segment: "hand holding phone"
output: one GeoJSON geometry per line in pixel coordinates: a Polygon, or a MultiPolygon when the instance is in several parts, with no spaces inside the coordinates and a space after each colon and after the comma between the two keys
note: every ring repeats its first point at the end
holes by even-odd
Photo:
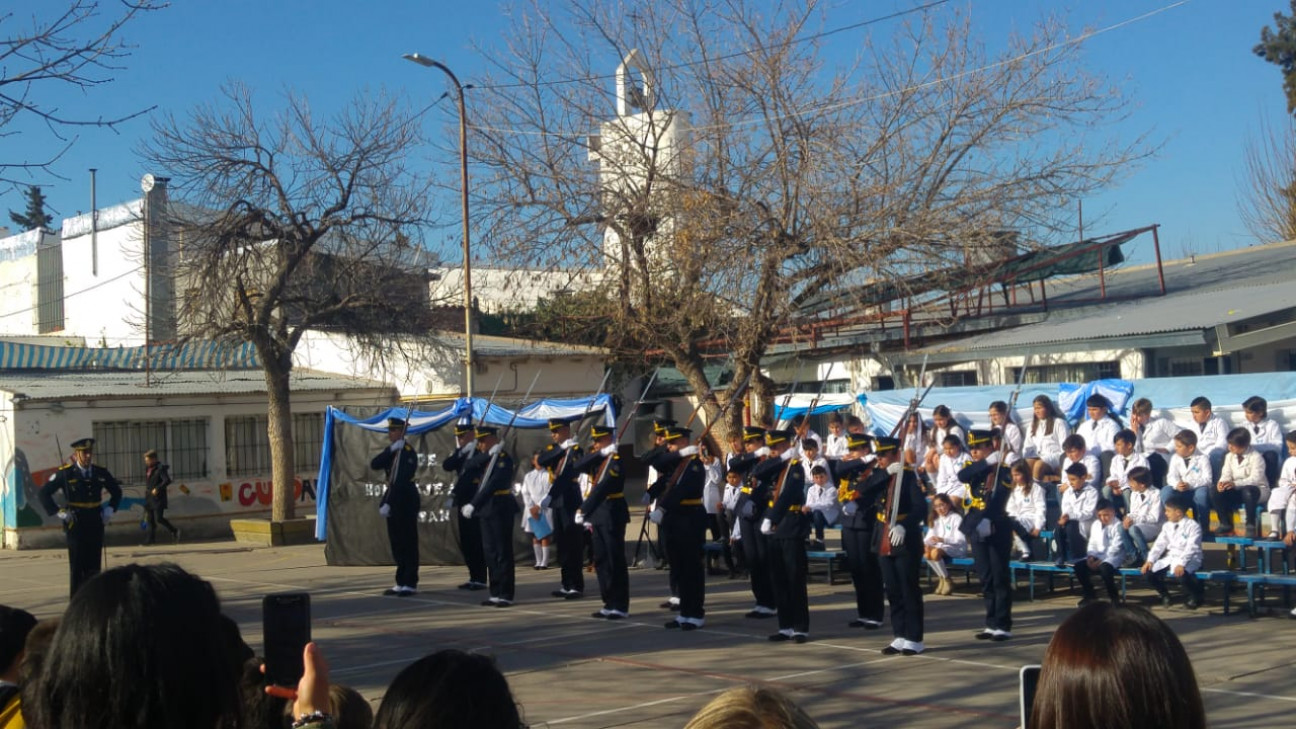
{"type": "Polygon", "coordinates": [[[1019,674],[1019,699],[1020,729],[1028,729],[1029,727],[1031,709],[1034,699],[1041,669],[1040,665],[1026,665],[1021,667],[1019,674]]]}
{"type": "Polygon", "coordinates": [[[303,651],[311,639],[309,594],[303,592],[270,594],[263,597],[263,641],[265,653],[265,672],[267,683],[275,686],[296,688],[304,672],[303,651]]]}

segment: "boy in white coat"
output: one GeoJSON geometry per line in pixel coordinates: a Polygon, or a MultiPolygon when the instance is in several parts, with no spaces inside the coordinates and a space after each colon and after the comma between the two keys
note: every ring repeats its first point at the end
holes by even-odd
{"type": "Polygon", "coordinates": [[[1121,600],[1115,577],[1125,558],[1120,523],[1117,519],[1113,504],[1107,499],[1097,501],[1095,512],[1099,525],[1092,527],[1087,544],[1086,557],[1074,563],[1074,571],[1084,595],[1078,606],[1082,607],[1097,600],[1097,596],[1091,581],[1091,573],[1099,573],[1113,604],[1119,604],[1121,600]]]}
{"type": "Polygon", "coordinates": [[[1164,580],[1168,571],[1180,579],[1185,597],[1185,607],[1195,609],[1202,603],[1203,587],[1195,573],[1200,569],[1203,557],[1202,546],[1202,531],[1196,521],[1185,518],[1186,511],[1192,504],[1190,497],[1181,493],[1173,495],[1165,506],[1167,521],[1140,570],[1160,596],[1163,606],[1170,607],[1172,602],[1164,580]]]}
{"type": "Polygon", "coordinates": [[[824,529],[837,523],[839,513],[838,488],[830,483],[828,469],[824,466],[818,465],[813,467],[811,475],[812,484],[807,488],[804,509],[810,513],[814,528],[815,538],[811,545],[816,550],[824,550],[824,529]]]}
{"type": "Polygon", "coordinates": [[[1162,491],[1163,504],[1168,503],[1174,494],[1186,494],[1190,499],[1195,516],[1203,533],[1209,528],[1209,492],[1214,487],[1213,469],[1207,456],[1197,450],[1197,437],[1194,431],[1186,429],[1179,432],[1173,439],[1174,455],[1171,459],[1166,478],[1166,484],[1162,491]]]}
{"type": "Polygon", "coordinates": [[[1089,485],[1089,474],[1083,462],[1077,462],[1068,467],[1065,474],[1066,482],[1060,485],[1061,497],[1061,514],[1058,519],[1055,537],[1057,544],[1057,567],[1067,566],[1082,558],[1087,552],[1087,541],[1091,526],[1095,519],[1095,509],[1098,499],[1098,491],[1089,485]]]}
{"type": "Polygon", "coordinates": [[[1257,504],[1269,497],[1269,483],[1266,477],[1264,459],[1251,445],[1251,435],[1248,429],[1239,427],[1230,431],[1227,437],[1228,451],[1224,458],[1218,483],[1210,493],[1212,505],[1217,515],[1219,523],[1217,534],[1226,535],[1233,533],[1234,514],[1239,505],[1243,506],[1247,537],[1253,538],[1258,534],[1255,523],[1257,504]]]}
{"type": "Polygon", "coordinates": [[[1296,515],[1288,509],[1288,505],[1296,494],[1296,442],[1296,430],[1287,434],[1285,441],[1288,457],[1283,463],[1275,487],[1271,491],[1268,503],[1268,511],[1271,525],[1268,538],[1272,540],[1282,539],[1292,532],[1296,515]]]}
{"type": "Polygon", "coordinates": [[[1159,491],[1151,486],[1152,475],[1150,469],[1140,467],[1132,469],[1127,475],[1131,490],[1129,494],[1129,508],[1123,522],[1127,551],[1134,562],[1140,565],[1147,559],[1149,542],[1155,541],[1164,523],[1164,509],[1159,491]]]}

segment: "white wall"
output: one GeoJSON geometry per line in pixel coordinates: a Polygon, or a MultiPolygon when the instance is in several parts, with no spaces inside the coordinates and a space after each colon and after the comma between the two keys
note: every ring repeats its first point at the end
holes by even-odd
{"type": "Polygon", "coordinates": [[[69,335],[84,336],[91,346],[142,346],[144,342],[143,322],[144,292],[143,229],[140,219],[141,200],[101,210],[97,235],[91,235],[89,213],[65,220],[63,230],[64,302],[65,330],[69,335]]]}

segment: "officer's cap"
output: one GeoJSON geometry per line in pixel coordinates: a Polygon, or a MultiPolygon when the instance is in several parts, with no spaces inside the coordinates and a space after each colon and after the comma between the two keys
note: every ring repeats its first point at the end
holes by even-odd
{"type": "Polygon", "coordinates": [[[653,419],[653,430],[656,435],[664,435],[669,428],[676,425],[676,421],[674,419],[666,418],[653,419]]]}
{"type": "Polygon", "coordinates": [[[967,432],[967,445],[969,448],[976,447],[985,447],[991,445],[993,434],[990,430],[980,429],[972,429],[967,432]]]}
{"type": "Polygon", "coordinates": [[[603,424],[593,424],[590,429],[590,434],[591,438],[596,439],[612,435],[613,431],[613,427],[603,424]]]}
{"type": "Polygon", "coordinates": [[[874,453],[881,454],[898,449],[900,445],[900,440],[893,437],[883,436],[879,436],[874,439],[874,453]]]}
{"type": "Polygon", "coordinates": [[[71,443],[71,448],[75,451],[92,451],[94,447],[95,441],[93,438],[82,438],[71,443]]]}
{"type": "Polygon", "coordinates": [[[855,450],[865,448],[871,447],[872,436],[865,433],[858,434],[852,433],[846,436],[846,442],[849,450],[855,450]]]}
{"type": "Polygon", "coordinates": [[[668,427],[663,434],[664,439],[668,442],[674,441],[681,438],[688,439],[691,435],[691,431],[687,428],[676,426],[668,427]]]}
{"type": "Polygon", "coordinates": [[[743,431],[742,440],[745,442],[763,440],[765,433],[765,429],[759,426],[744,426],[743,431]]]}
{"type": "Polygon", "coordinates": [[[765,442],[767,446],[770,446],[790,441],[794,436],[793,431],[782,429],[771,429],[766,431],[765,436],[765,442]]]}
{"type": "Polygon", "coordinates": [[[495,436],[498,432],[498,428],[493,426],[482,425],[475,428],[475,438],[484,438],[490,436],[495,436]]]}

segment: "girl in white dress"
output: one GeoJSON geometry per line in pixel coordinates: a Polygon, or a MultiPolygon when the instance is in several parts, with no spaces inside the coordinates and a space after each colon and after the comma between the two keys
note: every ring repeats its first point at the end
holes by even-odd
{"type": "Polygon", "coordinates": [[[523,509],[521,523],[523,530],[533,536],[533,547],[535,555],[534,569],[543,570],[548,568],[549,548],[551,537],[548,533],[543,539],[537,539],[531,523],[532,517],[541,520],[552,530],[552,509],[539,506],[548,493],[550,485],[547,471],[538,464],[539,450],[532,455],[531,462],[533,470],[525,474],[522,485],[523,509]]]}
{"type": "Polygon", "coordinates": [[[953,503],[948,495],[941,493],[934,496],[932,502],[933,509],[927,534],[924,540],[924,556],[933,570],[938,577],[938,583],[933,594],[946,595],[952,594],[953,588],[945,563],[947,559],[963,558],[967,555],[968,546],[966,537],[959,529],[963,517],[954,509],[953,503]]]}
{"type": "Polygon", "coordinates": [[[1043,488],[1032,479],[1031,469],[1026,461],[1019,461],[1012,465],[1012,480],[1013,486],[1006,509],[1007,514],[1013,522],[1014,542],[1020,552],[1022,562],[1030,559],[1030,545],[1033,539],[1038,537],[1045,524],[1046,506],[1046,497],[1043,488]]]}

